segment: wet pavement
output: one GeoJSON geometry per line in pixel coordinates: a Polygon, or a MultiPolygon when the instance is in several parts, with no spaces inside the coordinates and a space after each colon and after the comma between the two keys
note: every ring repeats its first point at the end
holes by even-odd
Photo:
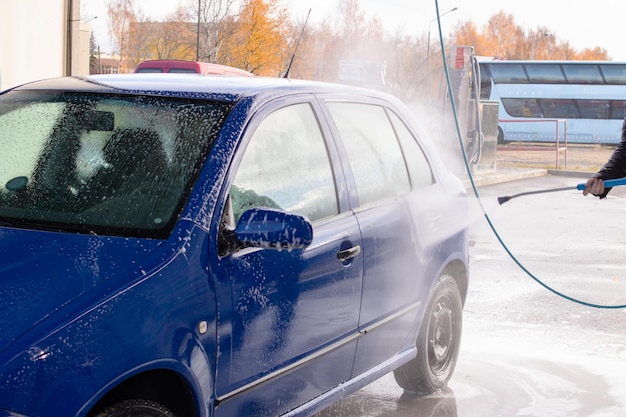
{"type": "Polygon", "coordinates": [[[471,277],[470,290],[464,312],[464,328],[459,361],[448,389],[426,397],[406,395],[398,388],[391,373],[322,412],[316,417],[388,416],[405,417],[625,417],[626,411],[626,309],[597,308],[601,305],[626,305],[626,283],[624,255],[626,248],[626,187],[616,187],[605,201],[583,196],[575,190],[515,198],[499,206],[496,197],[534,190],[573,186],[586,178],[547,175],[478,187],[482,204],[505,249],[489,226],[478,204],[472,220],[471,277]],[[593,307],[570,301],[546,289],[543,285],[584,303],[598,305],[593,307]],[[527,272],[543,283],[536,283],[527,272]]]}

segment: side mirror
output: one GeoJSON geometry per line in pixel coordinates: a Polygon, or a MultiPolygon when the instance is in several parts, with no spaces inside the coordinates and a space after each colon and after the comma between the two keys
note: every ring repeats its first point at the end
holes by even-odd
{"type": "Polygon", "coordinates": [[[313,237],[313,230],[310,222],[305,216],[285,212],[280,210],[265,208],[253,208],[246,211],[241,215],[234,232],[238,240],[246,246],[258,247],[269,249],[285,249],[289,250],[306,248],[311,244],[313,237]]]}

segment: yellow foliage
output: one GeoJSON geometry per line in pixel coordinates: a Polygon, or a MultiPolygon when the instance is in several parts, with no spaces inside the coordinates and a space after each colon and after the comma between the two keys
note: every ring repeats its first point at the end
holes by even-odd
{"type": "Polygon", "coordinates": [[[246,0],[242,6],[232,36],[225,41],[225,47],[229,52],[226,64],[247,70],[257,75],[277,76],[284,70],[283,65],[287,43],[281,29],[288,24],[289,20],[287,10],[280,6],[278,0],[246,0]]]}
{"type": "Polygon", "coordinates": [[[476,55],[491,56],[506,59],[574,60],[608,60],[607,50],[597,47],[579,52],[570,46],[569,42],[557,42],[556,35],[545,27],[540,27],[526,31],[516,24],[512,15],[500,11],[491,17],[481,30],[477,30],[472,22],[459,23],[451,36],[453,45],[473,45],[476,55]]]}

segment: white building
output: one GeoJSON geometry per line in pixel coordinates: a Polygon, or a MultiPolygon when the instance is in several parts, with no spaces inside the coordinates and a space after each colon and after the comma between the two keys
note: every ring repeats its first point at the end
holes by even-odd
{"type": "Polygon", "coordinates": [[[90,30],[89,25],[80,22],[80,0],[0,0],[0,91],[34,80],[69,75],[87,75],[89,71],[89,40],[90,30]]]}

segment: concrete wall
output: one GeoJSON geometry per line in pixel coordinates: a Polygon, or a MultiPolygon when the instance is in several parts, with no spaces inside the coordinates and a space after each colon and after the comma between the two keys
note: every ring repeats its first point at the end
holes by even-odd
{"type": "Polygon", "coordinates": [[[75,63],[76,61],[77,67],[72,71],[72,75],[88,75],[90,70],[89,53],[91,26],[87,23],[80,23],[79,30],[79,37],[78,41],[77,54],[74,58],[75,63]]]}
{"type": "Polygon", "coordinates": [[[80,24],[80,0],[0,0],[0,91],[33,80],[69,75],[88,75],[88,64],[89,34],[88,25],[80,24]],[[86,33],[81,30],[81,25],[87,29],[86,33]]]}

